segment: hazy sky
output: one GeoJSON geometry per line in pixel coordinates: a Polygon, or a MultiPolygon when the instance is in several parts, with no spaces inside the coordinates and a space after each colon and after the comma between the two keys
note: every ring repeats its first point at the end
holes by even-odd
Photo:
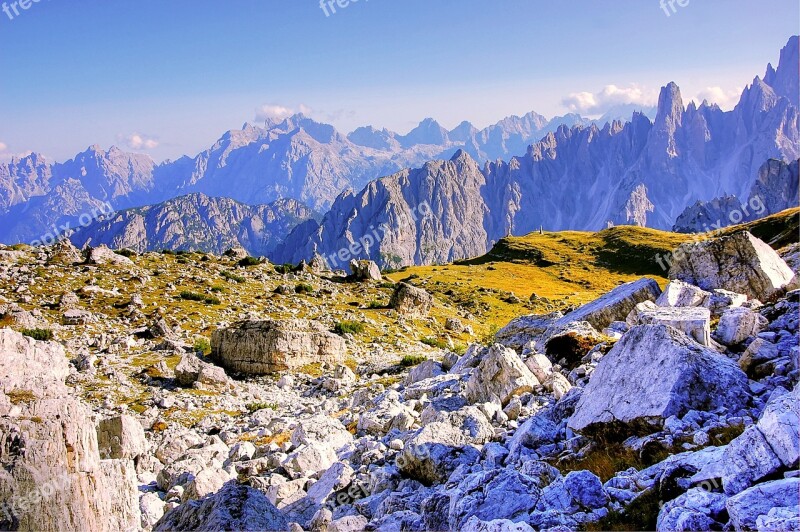
{"type": "Polygon", "coordinates": [[[493,0],[360,0],[326,15],[317,0],[41,0],[15,15],[11,1],[5,0],[10,16],[0,11],[0,159],[35,149],[56,160],[66,160],[94,143],[148,152],[157,160],[195,154],[211,145],[225,131],[266,116],[301,110],[346,132],[367,123],[405,133],[428,115],[450,128],[467,119],[482,128],[505,117],[534,110],[549,117],[572,111],[595,116],[616,102],[654,103],[660,86],[676,80],[686,99],[707,96],[729,109],[743,87],[763,72],[768,61],[776,65],[780,48],[800,29],[798,0],[692,0],[667,15],[657,0],[493,0]]]}

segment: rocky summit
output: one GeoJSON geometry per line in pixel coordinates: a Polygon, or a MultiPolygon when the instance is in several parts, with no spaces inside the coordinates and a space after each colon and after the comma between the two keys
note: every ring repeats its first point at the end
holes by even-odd
{"type": "Polygon", "coordinates": [[[711,234],[703,241],[641,228],[614,229],[595,234],[555,233],[503,240],[489,255],[459,264],[381,272],[376,262],[353,261],[350,272],[331,271],[322,264],[274,265],[235,247],[222,254],[116,251],[104,246],[77,250],[67,239],[49,247],[0,248],[0,528],[11,530],[529,531],[534,530],[795,530],[800,522],[797,469],[800,452],[800,359],[796,243],[787,243],[783,228],[796,224],[797,210],[711,234]],[[602,257],[587,274],[574,265],[587,252],[602,257]],[[671,256],[671,271],[660,268],[656,255],[671,256]]]}

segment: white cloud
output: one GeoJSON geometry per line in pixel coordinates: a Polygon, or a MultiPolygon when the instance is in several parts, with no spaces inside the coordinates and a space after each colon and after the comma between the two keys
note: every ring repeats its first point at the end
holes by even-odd
{"type": "Polygon", "coordinates": [[[14,153],[10,151],[8,146],[5,142],[0,142],[0,162],[10,162],[14,158],[20,159],[26,157],[32,153],[31,151],[26,151],[18,153],[14,153]]]}
{"type": "Polygon", "coordinates": [[[124,140],[128,148],[135,150],[146,150],[153,149],[159,146],[159,141],[153,137],[139,133],[133,133],[124,137],[124,140]]]}
{"type": "Polygon", "coordinates": [[[595,93],[587,92],[579,92],[570,94],[562,100],[562,104],[572,112],[588,115],[601,115],[616,106],[628,104],[639,105],[643,107],[650,107],[656,105],[658,96],[657,91],[652,90],[633,84],[628,87],[620,87],[612,84],[595,93]]]}
{"type": "Polygon", "coordinates": [[[272,104],[265,104],[256,109],[255,120],[257,122],[264,122],[268,120],[283,120],[299,112],[305,115],[310,115],[313,111],[311,108],[301,103],[296,110],[292,108],[280,105],[272,104]]]}
{"type": "Polygon", "coordinates": [[[726,90],[718,86],[708,87],[700,91],[693,100],[698,106],[705,100],[711,103],[716,103],[722,110],[731,110],[739,101],[742,92],[742,88],[735,88],[730,90],[726,90]]]}

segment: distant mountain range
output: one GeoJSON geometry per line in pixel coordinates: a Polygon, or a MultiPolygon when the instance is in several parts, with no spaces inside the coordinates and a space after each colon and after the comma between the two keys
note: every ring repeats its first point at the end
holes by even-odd
{"type": "Polygon", "coordinates": [[[243,247],[256,256],[270,255],[292,229],[301,222],[320,216],[298,201],[291,199],[278,200],[268,205],[251,206],[226,198],[212,198],[198,193],[194,193],[151,206],[130,209],[116,213],[81,230],[72,236],[73,242],[80,247],[104,244],[114,249],[129,249],[140,252],[168,249],[174,250],[203,251],[219,255],[234,247],[243,247]]]}
{"type": "Polygon", "coordinates": [[[492,160],[524,153],[529,145],[562,125],[584,126],[593,122],[574,114],[548,120],[533,112],[521,117],[512,116],[480,131],[466,122],[449,132],[432,119],[426,119],[405,136],[364,126],[344,137],[333,127],[298,114],[281,121],[268,121],[262,128],[246,123],[242,129],[227,132],[210,148],[193,158],[187,156],[157,165],[148,155],[125,152],[115,147],[105,151],[96,145],[65,163],[50,163],[38,153],[0,165],[0,242],[12,243],[37,241],[44,234],[62,226],[76,227],[81,216],[107,204],[118,210],[158,203],[183,195],[199,193],[212,197],[227,197],[249,205],[268,204],[279,199],[295,199],[318,211],[326,211],[340,193],[349,189],[359,190],[372,180],[433,159],[451,157],[458,149],[464,149],[480,160],[492,160]]]}
{"type": "MultiPolygon", "coordinates": [[[[746,201],[759,183],[759,171],[770,159],[788,165],[800,157],[798,37],[794,36],[782,51],[778,68],[769,65],[763,79],[757,76],[731,112],[707,103],[684,105],[678,86],[672,82],[662,89],[655,114],[634,113],[628,121],[594,122],[573,114],[549,120],[535,113],[509,118],[480,131],[467,122],[449,131],[430,118],[405,135],[364,126],[344,137],[335,128],[300,115],[226,133],[214,146],[199,155],[156,164],[148,156],[94,147],[64,163],[50,164],[37,154],[0,165],[0,242],[28,242],[65,223],[75,227],[81,216],[109,204],[116,212],[113,219],[97,222],[71,236],[76,245],[90,242],[145,249],[192,247],[215,251],[235,241],[254,254],[265,254],[278,262],[296,262],[318,254],[336,258],[343,249],[386,266],[447,262],[485,253],[499,237],[539,230],[598,230],[610,224],[634,224],[670,230],[678,220],[690,220],[696,204],[732,196],[746,201]],[[280,199],[294,199],[295,203],[273,203],[280,199]],[[378,241],[364,250],[370,236],[378,241]]],[[[765,202],[796,204],[797,174],[778,169],[767,188],[788,179],[780,194],[766,194],[765,202]]]]}

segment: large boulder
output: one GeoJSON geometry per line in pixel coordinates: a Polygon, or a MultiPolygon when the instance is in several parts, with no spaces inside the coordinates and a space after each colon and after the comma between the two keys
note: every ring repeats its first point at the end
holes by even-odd
{"type": "Polygon", "coordinates": [[[577,322],[586,321],[598,331],[607,327],[615,321],[624,321],[630,312],[640,303],[646,301],[655,301],[661,294],[661,289],[654,279],[644,278],[639,280],[621,285],[597,299],[569,313],[557,322],[562,323],[577,322]]]}
{"type": "Polygon", "coordinates": [[[677,279],[697,286],[705,290],[723,289],[743,294],[764,301],[769,299],[792,281],[794,274],[785,262],[771,247],[748,232],[744,231],[706,241],[682,244],[673,254],[674,259],[669,274],[669,279],[677,279]]]}
{"type": "Polygon", "coordinates": [[[142,425],[133,417],[126,415],[121,415],[100,421],[97,427],[98,443],[101,455],[105,458],[121,459],[125,458],[136,459],[147,451],[147,442],[142,425]]]}
{"type": "Polygon", "coordinates": [[[510,322],[495,335],[494,341],[495,341],[513,349],[518,352],[522,350],[523,346],[529,342],[537,340],[543,334],[557,321],[564,317],[560,311],[545,315],[530,315],[518,317],[510,322]]]}
{"type": "Polygon", "coordinates": [[[400,283],[396,288],[391,298],[389,306],[400,314],[407,317],[426,317],[430,311],[433,304],[433,297],[423,289],[404,283],[400,283]]]}
{"type": "Polygon", "coordinates": [[[495,344],[484,357],[480,364],[473,372],[465,387],[465,393],[467,400],[474,403],[483,402],[496,402],[506,406],[513,396],[532,391],[534,387],[540,384],[537,379],[514,351],[499,344],[495,344]]]}
{"type": "Polygon", "coordinates": [[[277,508],[259,491],[244,485],[239,485],[234,481],[230,481],[219,491],[200,502],[189,501],[168,511],[154,526],[153,531],[194,530],[285,531],[289,530],[289,523],[277,508]]]}
{"type": "Polygon", "coordinates": [[[769,321],[758,313],[743,307],[727,309],[721,316],[714,338],[719,342],[727,346],[737,345],[754,336],[766,328],[769,321]]]}
{"type": "Polygon", "coordinates": [[[140,526],[138,487],[133,461],[129,459],[102,459],[92,410],[71,395],[71,388],[66,386],[65,379],[69,374],[69,363],[62,346],[53,342],[37,342],[9,329],[0,329],[0,433],[3,443],[0,447],[0,463],[4,464],[0,478],[0,498],[5,504],[0,511],[0,529],[23,530],[83,530],[114,531],[136,529],[140,526]]]}
{"type": "Polygon", "coordinates": [[[612,436],[623,437],[632,433],[645,434],[658,431],[669,416],[684,416],[689,410],[712,411],[722,407],[734,411],[745,406],[749,398],[747,377],[734,362],[695,342],[683,333],[665,325],[642,325],[632,329],[600,361],[583,393],[569,422],[571,430],[587,433],[600,432],[612,436]]]}
{"type": "Polygon", "coordinates": [[[770,400],[757,424],[749,427],[743,434],[733,440],[725,449],[722,461],[722,481],[724,490],[729,496],[739,493],[756,483],[781,471],[797,467],[800,456],[800,391],[796,387],[793,392],[775,396],[770,400]]]}
{"type": "Polygon", "coordinates": [[[469,466],[477,462],[480,458],[480,452],[474,447],[468,444],[466,434],[459,429],[447,423],[433,422],[421,428],[406,442],[400,455],[397,459],[396,464],[401,473],[426,485],[439,484],[444,482],[449,478],[450,474],[460,466],[469,466]]]}
{"type": "Polygon", "coordinates": [[[711,313],[707,308],[697,307],[657,307],[650,309],[640,309],[637,322],[642,325],[654,325],[661,324],[670,326],[683,332],[702,345],[711,346],[711,336],[710,329],[711,313]]]}
{"type": "Polygon", "coordinates": [[[315,321],[295,319],[291,320],[244,321],[231,328],[216,330],[212,336],[212,356],[227,369],[248,374],[267,374],[297,369],[309,364],[320,363],[343,363],[346,353],[346,347],[344,339],[330,332],[322,325],[315,321]]]}

